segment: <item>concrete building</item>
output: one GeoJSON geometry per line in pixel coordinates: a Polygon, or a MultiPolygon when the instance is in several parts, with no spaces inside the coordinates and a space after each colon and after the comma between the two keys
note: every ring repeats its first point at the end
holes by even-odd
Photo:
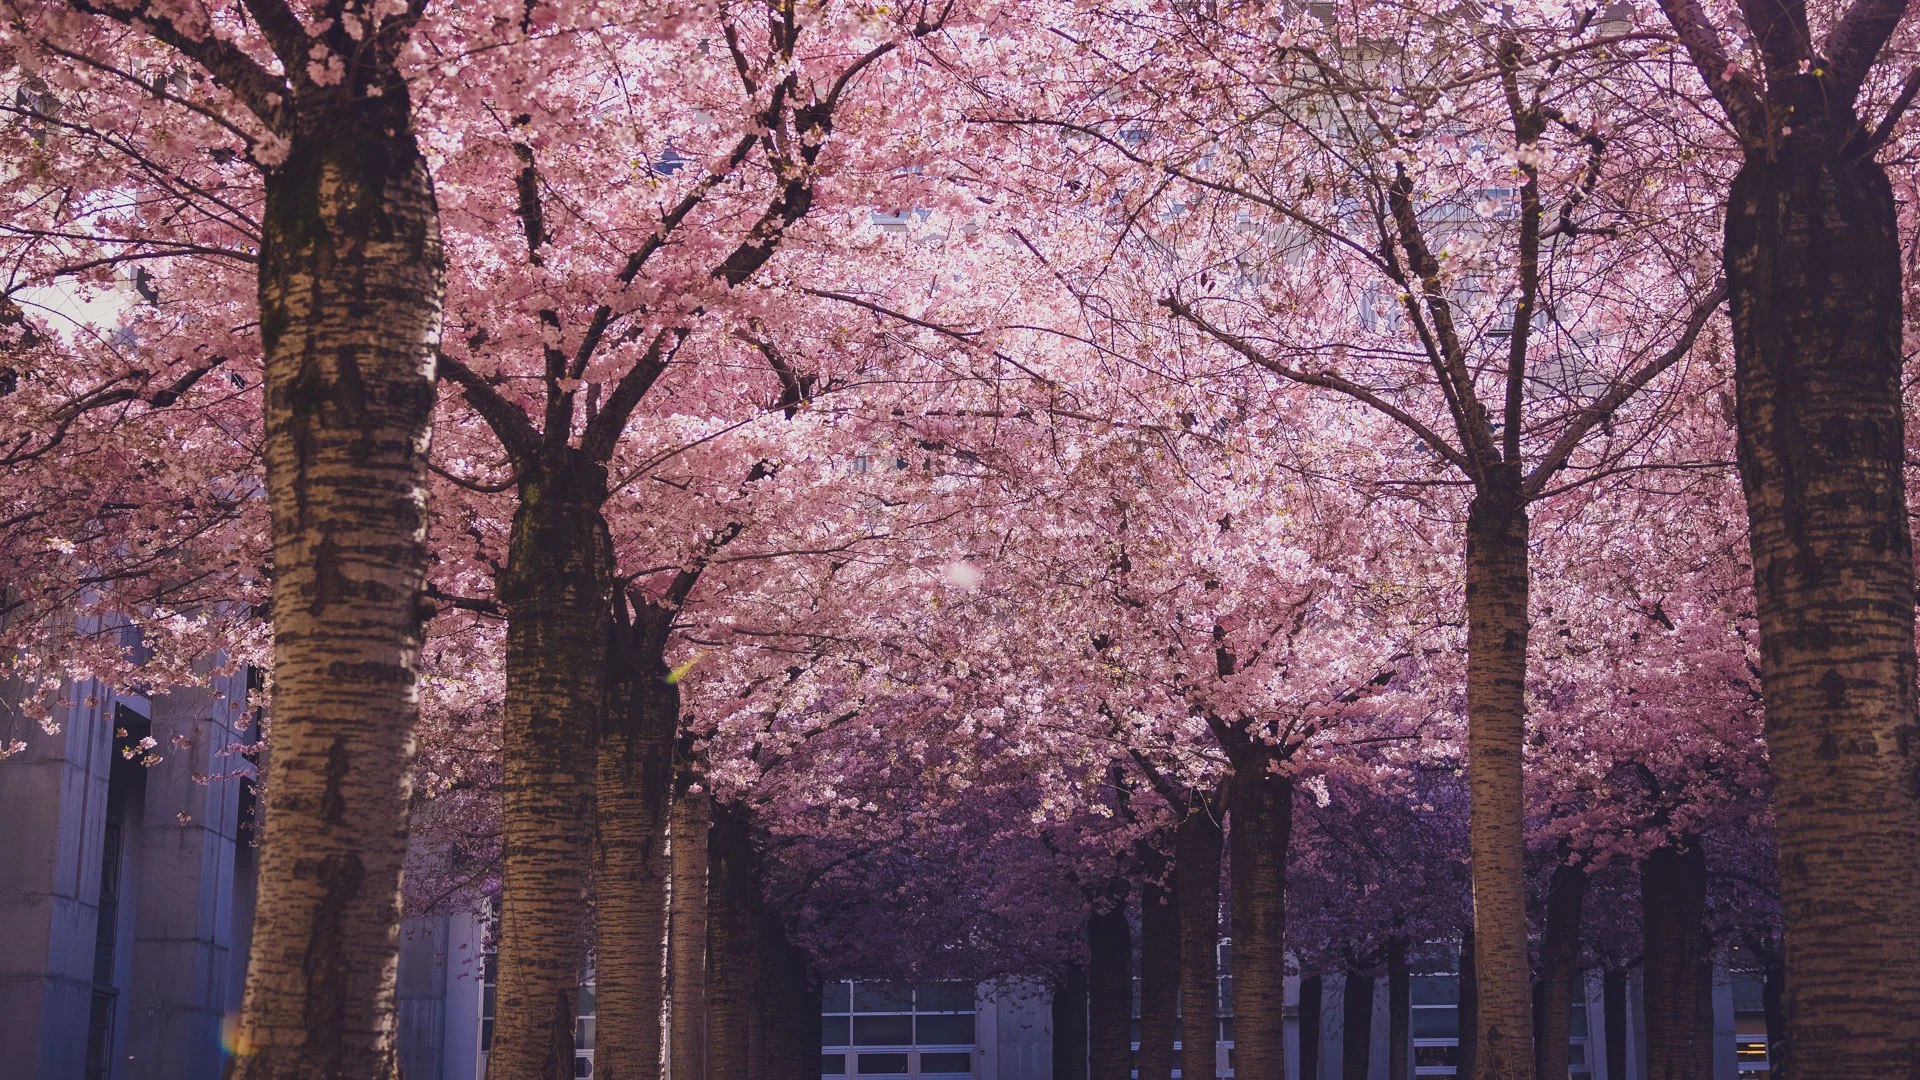
{"type": "MultiPolygon", "coordinates": [[[[17,1080],[219,1080],[226,1059],[224,1039],[241,1003],[255,889],[251,784],[235,777],[252,734],[243,673],[165,694],[117,693],[91,681],[68,686],[54,710],[56,734],[20,719],[15,698],[0,685],[0,719],[27,747],[0,762],[0,970],[0,1079],[17,1080]]],[[[1051,997],[1042,983],[1013,979],[980,985],[835,982],[823,989],[823,1077],[832,1080],[1052,1080],[1051,997]]],[[[398,981],[398,1043],[407,1080],[479,1080],[492,1027],[491,957],[485,951],[485,919],[477,911],[410,918],[404,923],[398,981]]],[[[1716,1035],[1714,1080],[1763,1080],[1766,1061],[1757,987],[1722,970],[1714,988],[1716,1035]]],[[[1450,972],[1428,970],[1413,981],[1411,1076],[1452,1077],[1458,1040],[1456,980],[1450,972]]],[[[1298,1080],[1334,1080],[1341,1075],[1343,979],[1323,979],[1318,1076],[1298,1073],[1299,979],[1288,980],[1290,1075],[1298,1080]]],[[[1569,1080],[1606,1078],[1603,993],[1596,972],[1574,1009],[1569,1080]]],[[[1637,978],[1628,987],[1626,1080],[1647,1075],[1637,978]]],[[[1376,980],[1370,1080],[1387,1076],[1386,984],[1376,980]]],[[[1208,1047],[1181,1048],[1182,1058],[1209,1051],[1223,1075],[1232,1076],[1232,1017],[1218,1015],[1208,1047]]],[[[589,986],[576,1035],[578,1076],[591,1075],[595,1015],[589,986]]],[[[1230,975],[1222,975],[1218,1002],[1231,1002],[1230,975]]]]}
{"type": "MultiPolygon", "coordinates": [[[[253,807],[246,783],[203,779],[244,765],[228,749],[253,741],[244,726],[245,675],[214,678],[211,687],[162,695],[116,694],[94,681],[72,684],[53,711],[59,730],[49,735],[33,723],[11,723],[27,747],[0,763],[0,944],[0,1076],[68,1080],[186,1080],[219,1075],[223,1019],[238,1008],[253,901],[253,853],[245,838],[253,807]]],[[[3,705],[17,722],[17,696],[3,705]]]]}

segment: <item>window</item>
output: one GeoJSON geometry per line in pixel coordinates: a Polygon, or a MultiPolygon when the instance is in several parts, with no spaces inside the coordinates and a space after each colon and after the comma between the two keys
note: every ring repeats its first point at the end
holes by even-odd
{"type": "Polygon", "coordinates": [[[913,1019],[911,1015],[879,1015],[875,1016],[854,1016],[853,1021],[853,1045],[860,1046],[909,1044],[913,1042],[913,1019]]]}
{"type": "Polygon", "coordinates": [[[857,1066],[860,1077],[868,1077],[896,1075],[904,1077],[908,1071],[908,1054],[904,1052],[896,1053],[862,1053],[857,1055],[857,1066]]]}
{"type": "Polygon", "coordinates": [[[1459,999],[1458,976],[1450,973],[1433,973],[1413,976],[1410,981],[1410,1036],[1414,1045],[1416,1076],[1452,1076],[1457,1073],[1459,1029],[1458,1003],[1459,999]]]}
{"type": "Polygon", "coordinates": [[[924,1052],[920,1054],[920,1075],[925,1076],[933,1074],[954,1074],[970,1076],[972,1069],[972,1054],[968,1052],[949,1051],[951,1052],[924,1052]]]}
{"type": "Polygon", "coordinates": [[[914,1075],[952,1080],[972,1077],[975,1036],[975,987],[967,983],[891,984],[885,983],[835,982],[822,987],[822,1076],[898,1078],[914,1075]]]}

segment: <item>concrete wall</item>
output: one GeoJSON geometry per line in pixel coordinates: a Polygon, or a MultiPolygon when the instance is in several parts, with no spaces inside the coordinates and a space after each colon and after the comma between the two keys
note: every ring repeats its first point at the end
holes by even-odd
{"type": "Polygon", "coordinates": [[[982,985],[976,1001],[976,1076],[984,1080],[1052,1080],[1051,992],[1044,984],[1034,980],[1013,979],[982,985]]]}
{"type": "Polygon", "coordinates": [[[102,850],[110,768],[112,702],[101,685],[89,682],[67,687],[53,713],[59,729],[51,735],[19,714],[19,688],[0,687],[0,738],[18,737],[27,748],[0,763],[0,903],[0,996],[0,1076],[49,1080],[78,1080],[83,1074],[92,992],[102,850]]]}
{"type": "Polygon", "coordinates": [[[147,770],[143,826],[137,834],[140,885],[128,998],[130,1025],[125,1058],[131,1069],[114,1076],[158,1080],[197,1080],[218,1075],[223,1065],[221,1027],[232,1000],[236,845],[247,842],[238,835],[239,780],[196,780],[230,772],[243,762],[225,752],[231,744],[252,740],[233,729],[246,698],[243,676],[215,678],[209,688],[182,688],[152,699],[152,733],[163,761],[147,770]]]}

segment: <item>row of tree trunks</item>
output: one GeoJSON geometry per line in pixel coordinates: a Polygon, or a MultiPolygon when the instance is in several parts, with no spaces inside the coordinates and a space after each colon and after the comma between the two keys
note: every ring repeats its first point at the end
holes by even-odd
{"type": "Polygon", "coordinates": [[[669,878],[668,824],[674,743],[678,727],[679,695],[663,656],[670,619],[665,611],[647,606],[629,615],[624,603],[616,602],[608,649],[607,709],[599,741],[595,807],[597,847],[594,874],[596,927],[594,961],[597,1009],[594,1067],[595,1080],[658,1080],[662,1076],[669,878]]]}
{"type": "Polygon", "coordinates": [[[1133,1071],[1132,1032],[1132,936],[1123,898],[1105,911],[1096,909],[1090,916],[1088,926],[1089,963],[1088,1060],[1091,1080],[1129,1080],[1133,1071]]]}
{"type": "Polygon", "coordinates": [[[1140,1080],[1171,1080],[1175,1057],[1174,1046],[1179,1029],[1179,1010],[1181,926],[1176,890],[1164,881],[1168,870],[1166,859],[1152,848],[1147,854],[1141,903],[1140,994],[1140,1020],[1137,1074],[1140,1080]]]}
{"type": "Polygon", "coordinates": [[[1075,962],[1066,969],[1055,988],[1051,1009],[1052,1025],[1052,1076],[1057,1080],[1088,1080],[1089,1072],[1088,1050],[1089,980],[1085,969],[1075,962]]]}
{"type": "Polygon", "coordinates": [[[1562,861],[1555,866],[1549,880],[1546,917],[1541,946],[1540,972],[1535,1011],[1536,1080],[1563,1080],[1568,1074],[1568,1055],[1571,1033],[1571,1004],[1579,990],[1579,953],[1583,906],[1588,877],[1585,868],[1562,861]]]}
{"type": "Polygon", "coordinates": [[[1286,1077],[1284,999],[1286,966],[1285,886],[1292,822],[1293,780],[1271,771],[1271,750],[1263,743],[1251,740],[1233,751],[1232,772],[1227,782],[1230,828],[1228,832],[1232,953],[1232,1001],[1234,1022],[1236,1075],[1281,1079],[1286,1077]]]}
{"type": "Polygon", "coordinates": [[[597,719],[603,715],[612,571],[610,538],[600,508],[605,497],[605,469],[566,447],[522,476],[506,564],[496,590],[507,617],[503,820],[504,850],[496,1025],[487,1067],[490,1080],[572,1080],[574,1021],[585,956],[587,871],[592,856],[591,829],[597,719]]]}
{"type": "Polygon", "coordinates": [[[1205,801],[1189,810],[1176,832],[1173,875],[1180,936],[1178,952],[1183,1051],[1183,1075],[1198,1080],[1214,1080],[1216,1075],[1215,1038],[1217,1010],[1220,885],[1224,837],[1220,822],[1205,801]]]}

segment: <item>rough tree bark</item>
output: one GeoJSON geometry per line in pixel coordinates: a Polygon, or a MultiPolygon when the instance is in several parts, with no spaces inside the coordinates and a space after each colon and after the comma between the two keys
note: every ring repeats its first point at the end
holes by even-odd
{"type": "Polygon", "coordinates": [[[709,834],[712,808],[707,793],[688,790],[697,784],[688,774],[677,778],[670,816],[671,854],[671,887],[669,945],[670,1010],[669,1029],[670,1074],[674,1080],[706,1080],[706,974],[708,903],[709,834]]]}
{"type": "Polygon", "coordinates": [[[1303,976],[1300,983],[1300,998],[1298,1010],[1298,1063],[1301,1080],[1318,1080],[1320,1069],[1324,990],[1322,975],[1303,976]]]}
{"type": "Polygon", "coordinates": [[[1895,200],[1883,168],[1870,157],[1842,147],[1858,130],[1850,113],[1822,125],[1817,82],[1811,81],[1774,156],[1750,152],[1732,186],[1727,213],[1725,262],[1732,300],[1739,423],[1739,464],[1747,501],[1760,633],[1767,739],[1773,770],[1787,975],[1785,1009],[1794,1050],[1835,1080],[1893,1075],[1920,1060],[1920,859],[1920,785],[1916,785],[1914,583],[1904,472],[1900,255],[1895,200]]]}
{"type": "Polygon", "coordinates": [[[1689,837],[1653,851],[1641,866],[1643,912],[1645,1013],[1648,1080],[1709,1080],[1711,1074],[1701,1072],[1703,1048],[1711,1048],[1711,1012],[1704,1032],[1700,1025],[1699,1004],[1703,992],[1710,992],[1710,984],[1702,987],[1702,971],[1707,971],[1704,922],[1707,878],[1704,852],[1697,838],[1689,837]]]}
{"type": "Polygon", "coordinates": [[[1409,941],[1405,938],[1396,936],[1389,940],[1387,957],[1388,1003],[1388,1080],[1408,1080],[1411,1062],[1410,1019],[1411,997],[1411,978],[1408,960],[1409,941]]]}
{"type": "Polygon", "coordinates": [[[1284,999],[1285,957],[1285,879],[1291,832],[1293,780],[1270,771],[1270,753],[1264,744],[1252,741],[1233,751],[1233,770],[1228,780],[1230,901],[1235,1074],[1283,1080],[1286,1075],[1284,999]]]}
{"type": "Polygon", "coordinates": [[[595,807],[597,845],[594,872],[596,907],[595,964],[597,1011],[594,1063],[595,1080],[657,1080],[662,1075],[663,1023],[669,874],[667,823],[680,697],[664,657],[671,617],[668,611],[643,604],[630,614],[625,603],[615,603],[607,654],[607,706],[599,741],[595,807]]]}
{"type": "Polygon", "coordinates": [[[1470,834],[1477,1005],[1474,1080],[1520,1080],[1534,1071],[1530,968],[1526,933],[1522,758],[1529,594],[1528,521],[1516,467],[1507,471],[1506,482],[1492,482],[1471,502],[1467,531],[1468,675],[1470,834]]]}
{"type": "Polygon", "coordinates": [[[1178,998],[1180,983],[1180,918],[1175,890],[1158,881],[1167,871],[1166,859],[1156,851],[1149,852],[1142,894],[1140,970],[1140,1026],[1137,1080],[1170,1080],[1174,1064],[1174,1046],[1178,1024],[1178,998]]]}
{"type": "MultiPolygon", "coordinates": [[[[1885,169],[1875,158],[1899,117],[1890,113],[1870,129],[1857,112],[1861,89],[1907,10],[1907,0],[1865,0],[1831,7],[1816,41],[1805,0],[1744,3],[1743,66],[1732,63],[1725,39],[1696,0],[1660,0],[1672,26],[1741,141],[1745,157],[1728,193],[1723,259],[1730,299],[1738,420],[1738,463],[1747,504],[1774,798],[1785,962],[1785,1023],[1794,1056],[1835,1080],[1911,1075],[1920,1056],[1920,826],[1920,784],[1916,784],[1914,573],[1905,480],[1901,236],[1898,205],[1885,169]]],[[[1910,80],[1895,110],[1913,101],[1910,80]]]]}
{"type": "Polygon", "coordinates": [[[1174,882],[1180,925],[1179,964],[1184,1076],[1204,1080],[1213,1080],[1216,1074],[1215,1035],[1217,1024],[1219,917],[1219,897],[1224,837],[1220,823],[1208,805],[1190,808],[1176,835],[1174,882]]]}
{"type": "Polygon", "coordinates": [[[402,866],[407,840],[426,570],[426,462],[443,289],[443,258],[432,181],[413,134],[409,91],[383,48],[367,50],[367,70],[354,85],[304,88],[289,105],[289,157],[267,174],[258,276],[265,369],[265,459],[273,544],[274,744],[268,767],[271,806],[263,829],[258,904],[234,1069],[244,1078],[396,1075],[394,1000],[402,866]]]}
{"type": "Polygon", "coordinates": [[[1546,917],[1541,946],[1540,979],[1540,1006],[1536,1011],[1536,1080],[1566,1080],[1571,1030],[1571,1004],[1579,990],[1579,948],[1584,899],[1588,878],[1585,868],[1563,862],[1557,863],[1549,879],[1546,917]]]}
{"type": "Polygon", "coordinates": [[[606,490],[606,468],[579,451],[549,443],[537,468],[523,465],[506,566],[498,577],[497,593],[507,616],[503,818],[504,850],[496,1025],[487,1067],[490,1080],[572,1080],[574,1065],[573,1031],[577,992],[584,961],[587,872],[590,863],[596,720],[605,711],[605,676],[612,572],[610,539],[600,510],[606,490]]]}
{"type": "Polygon", "coordinates": [[[1342,1080],[1367,1080],[1371,1064],[1372,1026],[1374,994],[1374,978],[1350,969],[1345,973],[1342,1000],[1342,1055],[1341,1072],[1342,1080]]]}
{"type": "Polygon", "coordinates": [[[1125,914],[1124,895],[1110,909],[1093,913],[1089,918],[1088,1017],[1089,1044],[1088,1057],[1091,1080],[1129,1080],[1133,1070],[1131,1029],[1132,997],[1132,934],[1125,914]]]}
{"type": "Polygon", "coordinates": [[[1051,1008],[1052,1026],[1052,1076],[1058,1080],[1088,1080],[1088,1030],[1089,990],[1087,972],[1077,963],[1070,964],[1056,985],[1051,1008]]]}
{"type": "Polygon", "coordinates": [[[715,804],[709,844],[706,1017],[708,1080],[749,1080],[752,998],[755,970],[755,929],[749,894],[751,886],[751,847],[746,827],[736,811],[715,804]]]}

